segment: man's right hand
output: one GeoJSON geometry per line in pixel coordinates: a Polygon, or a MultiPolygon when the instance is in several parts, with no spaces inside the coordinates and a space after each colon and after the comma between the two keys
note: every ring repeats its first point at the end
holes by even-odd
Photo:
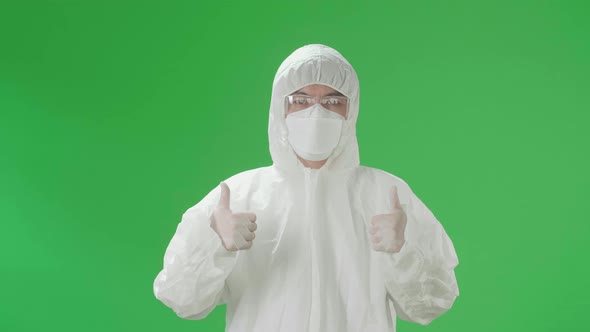
{"type": "Polygon", "coordinates": [[[223,245],[226,250],[233,251],[251,248],[255,234],[254,232],[257,228],[256,219],[256,215],[250,212],[234,213],[230,208],[230,190],[226,183],[222,182],[220,185],[221,192],[220,199],[212,214],[210,226],[219,236],[223,245]]]}

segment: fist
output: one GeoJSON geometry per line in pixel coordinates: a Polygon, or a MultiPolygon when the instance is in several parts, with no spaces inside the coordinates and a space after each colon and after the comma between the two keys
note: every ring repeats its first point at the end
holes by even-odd
{"type": "Polygon", "coordinates": [[[405,237],[404,235],[407,222],[407,218],[405,213],[401,206],[398,195],[397,187],[393,186],[391,190],[391,200],[393,209],[392,209],[391,213],[383,214],[372,217],[369,232],[371,240],[371,245],[374,250],[385,252],[396,253],[400,251],[405,242],[405,237]]]}
{"type": "Polygon", "coordinates": [[[230,190],[226,183],[222,182],[220,185],[221,193],[219,201],[211,216],[210,223],[211,228],[215,231],[220,238],[225,249],[229,251],[234,251],[251,248],[255,234],[254,232],[257,228],[256,219],[256,215],[250,212],[234,213],[230,208],[230,190]]]}

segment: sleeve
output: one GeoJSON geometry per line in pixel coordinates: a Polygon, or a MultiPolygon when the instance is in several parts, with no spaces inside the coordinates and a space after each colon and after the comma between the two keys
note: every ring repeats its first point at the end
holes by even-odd
{"type": "Polygon", "coordinates": [[[401,204],[407,215],[407,223],[405,233],[405,243],[399,253],[381,253],[385,285],[388,295],[388,300],[392,303],[396,313],[401,319],[408,321],[426,325],[450,309],[459,293],[454,269],[458,264],[458,259],[452,243],[442,226],[428,208],[410,190],[410,198],[408,204],[401,204]]]}
{"type": "Polygon", "coordinates": [[[185,319],[196,320],[204,318],[219,304],[224,303],[227,295],[227,288],[225,282],[236,263],[239,251],[227,251],[223,246],[219,237],[210,226],[210,218],[215,204],[219,196],[219,189],[216,189],[196,205],[185,212],[165,252],[163,268],[154,281],[153,289],[155,297],[169,307],[180,317],[185,319]]]}

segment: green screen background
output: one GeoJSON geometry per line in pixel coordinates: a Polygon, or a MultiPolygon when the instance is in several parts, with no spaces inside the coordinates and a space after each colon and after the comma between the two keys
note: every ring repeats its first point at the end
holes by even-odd
{"type": "Polygon", "coordinates": [[[590,34],[589,5],[584,1],[299,1],[295,2],[113,1],[4,1],[0,6],[0,232],[1,278],[0,331],[224,331],[225,306],[220,306],[203,321],[183,321],[153,296],[152,283],[162,266],[163,254],[183,213],[221,181],[239,172],[271,164],[267,140],[268,111],[273,76],[282,60],[301,45],[321,42],[337,49],[354,65],[361,82],[361,105],[358,132],[362,164],[401,176],[437,216],[454,242],[460,262],[456,272],[461,294],[452,309],[427,327],[399,321],[398,331],[584,331],[590,294],[588,283],[589,188],[590,34]]]}

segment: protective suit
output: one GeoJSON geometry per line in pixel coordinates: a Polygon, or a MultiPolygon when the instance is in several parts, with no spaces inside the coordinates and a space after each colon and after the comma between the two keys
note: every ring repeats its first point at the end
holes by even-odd
{"type": "MultiPolygon", "coordinates": [[[[213,188],[202,200],[185,212],[165,253],[163,270],[157,275],[154,285],[155,296],[181,317],[187,319],[203,319],[219,304],[227,303],[226,332],[252,331],[373,332],[395,331],[396,317],[425,325],[450,309],[459,293],[454,271],[458,261],[452,242],[437,219],[402,179],[383,171],[359,165],[359,153],[355,128],[359,107],[359,82],[354,69],[340,53],[326,45],[312,44],[296,49],[280,66],[274,79],[269,116],[268,134],[273,165],[239,173],[225,180],[231,192],[229,204],[232,211],[252,212],[256,215],[257,231],[252,245],[248,250],[227,251],[210,224],[211,214],[220,201],[220,187],[213,188]],[[284,112],[285,96],[309,84],[321,84],[329,86],[350,98],[349,113],[342,127],[340,140],[324,166],[318,169],[304,167],[289,144],[284,112]],[[407,216],[404,245],[398,253],[374,251],[369,240],[370,221],[376,215],[387,214],[394,208],[391,198],[391,187],[396,187],[401,207],[407,216]]],[[[388,151],[388,143],[384,143],[384,151],[388,151]]]]}

